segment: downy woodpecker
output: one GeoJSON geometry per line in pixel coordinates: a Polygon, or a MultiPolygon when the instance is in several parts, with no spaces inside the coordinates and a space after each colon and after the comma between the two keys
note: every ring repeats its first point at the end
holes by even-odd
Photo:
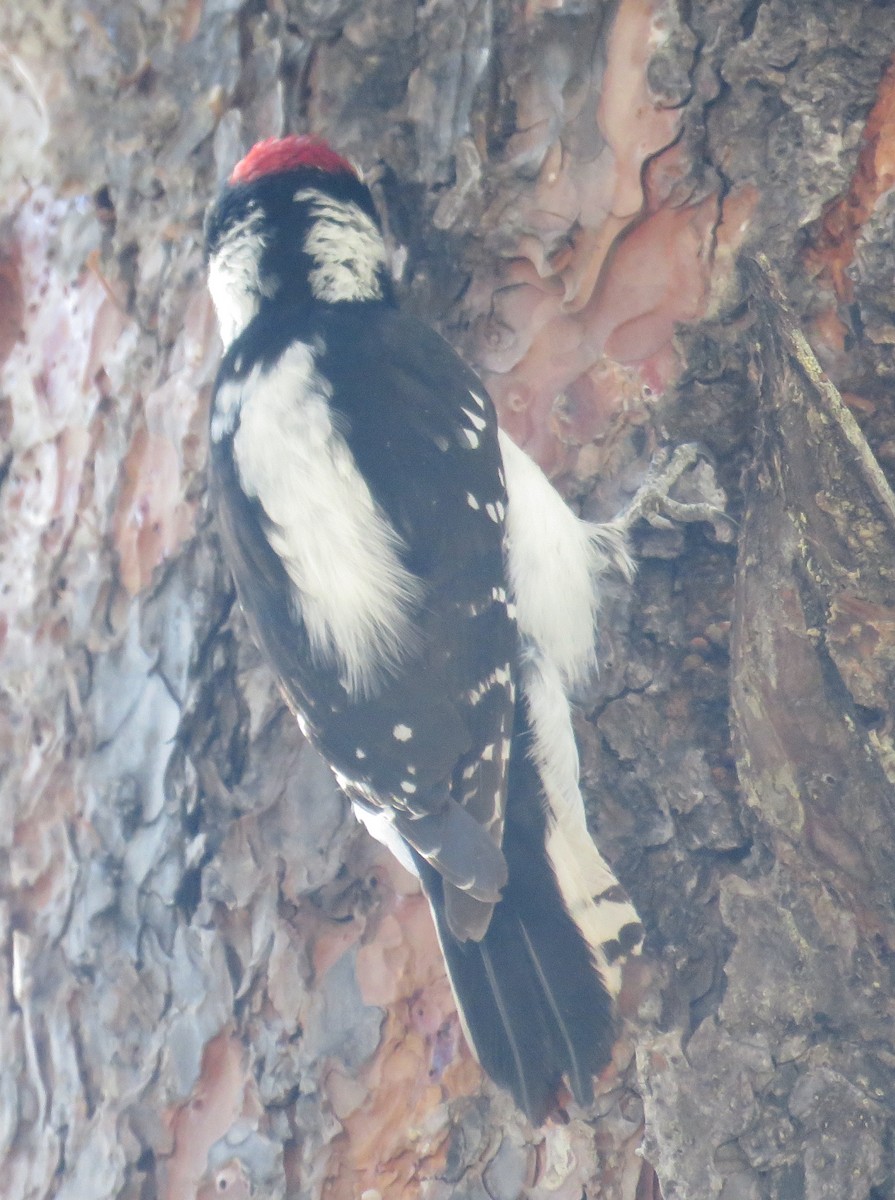
{"type": "Polygon", "coordinates": [[[538,467],[500,430],[485,386],[440,336],[396,305],[385,245],[370,193],[351,164],[318,138],[292,136],[259,143],[235,168],[207,223],[208,278],[225,349],[211,408],[211,486],[220,536],[249,625],[271,664],[302,730],[328,761],[360,820],[416,874],[429,901],[467,1040],[486,1071],[536,1123],[550,1111],[563,1075],[582,1105],[593,1098],[593,1076],[607,1064],[614,1038],[613,1003],[624,958],[639,951],[643,930],[630,901],[589,837],[580,790],[568,694],[594,667],[594,629],[601,577],[608,568],[631,571],[620,529],[584,523],[567,508],[538,467]]]}

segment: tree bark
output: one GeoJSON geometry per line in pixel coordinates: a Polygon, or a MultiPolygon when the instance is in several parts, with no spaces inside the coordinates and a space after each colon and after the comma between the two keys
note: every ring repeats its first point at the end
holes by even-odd
{"type": "Polygon", "coordinates": [[[891,229],[895,198],[895,9],[885,3],[778,0],[366,0],[128,0],[32,6],[13,0],[0,11],[0,848],[0,1192],[5,1200],[263,1198],[529,1200],[880,1200],[893,1195],[895,675],[895,310],[891,229]],[[202,266],[202,214],[234,162],[257,137],[312,129],[370,171],[405,303],[429,317],[483,374],[506,426],[586,515],[608,519],[634,494],[659,444],[698,441],[707,457],[675,494],[725,506],[733,520],[637,531],[638,580],[611,590],[599,634],[602,668],[576,719],[593,834],[634,898],[648,930],[648,969],[632,972],[622,999],[626,1026],[593,1108],[533,1131],[481,1074],[463,1042],[425,904],[412,881],[355,826],[325,767],[301,738],[247,634],[205,504],[206,412],[219,352],[202,266]]]}

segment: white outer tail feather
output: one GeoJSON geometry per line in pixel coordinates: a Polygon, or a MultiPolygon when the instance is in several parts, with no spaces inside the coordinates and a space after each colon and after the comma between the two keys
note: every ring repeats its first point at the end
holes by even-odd
{"type": "Polygon", "coordinates": [[[521,691],[528,710],[534,737],[534,757],[548,803],[547,855],[567,910],[581,932],[609,991],[616,996],[621,986],[621,963],[608,960],[604,946],[616,940],[622,928],[640,920],[630,900],[605,897],[619,887],[617,878],[596,847],[589,832],[578,781],[578,758],[567,700],[562,690],[558,670],[533,651],[524,667],[521,691]]]}

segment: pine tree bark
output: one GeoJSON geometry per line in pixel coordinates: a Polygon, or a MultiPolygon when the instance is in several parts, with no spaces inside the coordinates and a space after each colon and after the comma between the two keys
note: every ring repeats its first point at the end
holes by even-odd
{"type": "Polygon", "coordinates": [[[0,1192],[5,1200],[237,1197],[684,1200],[880,1200],[893,1194],[895,756],[894,251],[895,9],[885,3],[779,0],[448,0],[92,1],[85,6],[10,2],[0,12],[0,848],[0,1192]],[[221,179],[257,137],[312,128],[372,171],[405,301],[433,321],[483,374],[507,426],[588,516],[610,518],[638,487],[659,444],[697,441],[707,455],[677,494],[726,507],[733,520],[637,531],[638,581],[611,594],[600,632],[602,671],[577,716],[592,832],[630,891],[648,927],[648,967],[628,980],[624,1033],[593,1110],[533,1131],[481,1074],[463,1043],[425,905],[413,882],[355,827],[328,773],[288,717],[238,613],[205,503],[206,417],[219,348],[202,272],[202,216],[221,179]]]}

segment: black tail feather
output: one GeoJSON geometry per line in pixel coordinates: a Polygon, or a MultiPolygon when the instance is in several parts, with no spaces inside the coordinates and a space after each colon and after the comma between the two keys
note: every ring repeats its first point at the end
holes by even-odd
{"type": "Polygon", "coordinates": [[[535,1123],[541,1123],[552,1108],[561,1078],[566,1076],[577,1101],[585,1106],[593,1100],[593,1078],[609,1061],[614,1038],[612,1000],[599,975],[584,937],[566,910],[545,849],[545,803],[538,775],[526,752],[528,737],[524,730],[514,743],[503,850],[509,867],[509,880],[482,941],[459,941],[451,934],[446,921],[441,877],[427,864],[420,862],[422,881],[430,901],[452,984],[472,1047],[487,1074],[511,1092],[518,1106],[535,1123]]]}

